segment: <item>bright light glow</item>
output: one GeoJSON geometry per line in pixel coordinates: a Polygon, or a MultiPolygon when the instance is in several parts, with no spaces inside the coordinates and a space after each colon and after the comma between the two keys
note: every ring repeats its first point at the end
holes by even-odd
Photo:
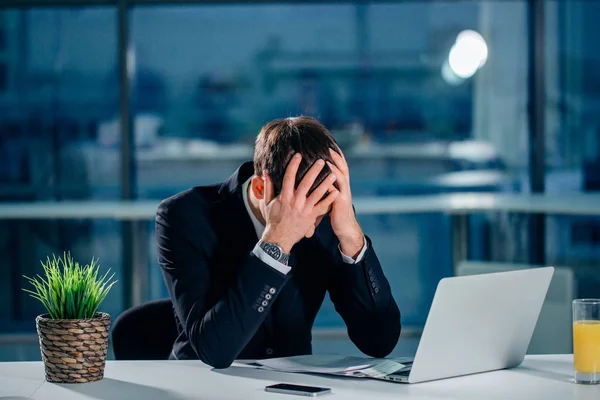
{"type": "Polygon", "coordinates": [[[458,35],[455,43],[452,47],[449,54],[448,63],[450,68],[459,78],[466,79],[472,77],[478,69],[484,65],[487,59],[488,54],[488,50],[486,42],[480,34],[471,30],[465,30],[458,35]]]}
{"type": "Polygon", "coordinates": [[[461,78],[450,68],[448,61],[446,60],[442,66],[441,72],[442,78],[443,78],[445,82],[452,86],[456,86],[460,84],[465,80],[461,78]]]}

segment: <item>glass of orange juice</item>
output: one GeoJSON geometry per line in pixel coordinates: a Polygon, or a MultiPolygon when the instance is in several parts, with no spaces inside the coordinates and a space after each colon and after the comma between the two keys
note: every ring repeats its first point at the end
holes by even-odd
{"type": "Polygon", "coordinates": [[[596,384],[600,383],[600,299],[578,299],[573,301],[573,331],[575,382],[585,384],[596,384]]]}

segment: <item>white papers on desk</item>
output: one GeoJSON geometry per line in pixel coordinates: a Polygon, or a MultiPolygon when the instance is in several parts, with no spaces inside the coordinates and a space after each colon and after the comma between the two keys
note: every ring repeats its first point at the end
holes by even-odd
{"type": "Polygon", "coordinates": [[[333,354],[318,354],[314,355],[309,355],[257,360],[256,362],[261,368],[285,372],[329,374],[358,377],[379,377],[387,375],[403,370],[407,368],[407,364],[412,362],[411,358],[393,359],[388,359],[368,358],[345,356],[333,354]]]}

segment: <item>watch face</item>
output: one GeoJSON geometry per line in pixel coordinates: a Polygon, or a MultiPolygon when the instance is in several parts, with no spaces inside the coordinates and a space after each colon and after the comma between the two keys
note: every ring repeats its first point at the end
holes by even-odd
{"type": "Polygon", "coordinates": [[[265,247],[265,252],[270,256],[276,260],[280,260],[282,253],[278,246],[271,244],[267,244],[265,247]]]}

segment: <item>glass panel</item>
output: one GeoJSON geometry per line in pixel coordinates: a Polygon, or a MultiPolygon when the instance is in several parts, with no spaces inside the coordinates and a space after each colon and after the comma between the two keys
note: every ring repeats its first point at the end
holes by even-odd
{"type": "Polygon", "coordinates": [[[0,11],[0,52],[5,50],[7,46],[6,43],[6,33],[7,29],[5,19],[5,13],[4,11],[0,11]]]}
{"type": "MultiPolygon", "coordinates": [[[[570,2],[547,1],[547,28],[550,33],[547,38],[546,70],[548,78],[546,84],[547,97],[546,118],[546,184],[547,192],[564,194],[593,193],[600,191],[600,73],[600,56],[597,50],[598,27],[597,22],[600,17],[600,3],[576,0],[570,2]]],[[[547,217],[547,263],[572,267],[577,277],[577,297],[597,297],[600,283],[600,218],[596,216],[579,216],[575,217],[547,217]]]]}
{"type": "Polygon", "coordinates": [[[8,69],[6,64],[0,64],[0,93],[5,92],[8,90],[8,80],[9,82],[8,73],[8,69]]]}
{"type": "MultiPolygon", "coordinates": [[[[31,202],[58,202],[72,200],[116,199],[119,195],[118,123],[118,100],[116,14],[113,8],[6,10],[0,10],[3,47],[0,51],[0,64],[5,72],[6,90],[0,92],[0,201],[17,203],[25,209],[31,202]]],[[[22,275],[32,275],[41,272],[40,261],[53,253],[62,254],[66,249],[82,261],[89,261],[92,256],[99,257],[103,267],[111,267],[119,276],[121,268],[120,247],[120,225],[115,221],[43,219],[37,220],[0,220],[0,305],[0,331],[34,331],[34,318],[43,311],[37,302],[21,291],[25,284],[22,275]]],[[[103,307],[114,316],[121,311],[121,286],[117,285],[103,307]]]]}
{"type": "MultiPolygon", "coordinates": [[[[142,197],[161,199],[193,186],[225,180],[243,161],[252,159],[252,143],[261,125],[273,118],[306,114],[317,117],[331,129],[345,151],[352,171],[353,196],[400,196],[466,191],[519,192],[528,178],[527,115],[527,34],[525,2],[495,1],[450,1],[319,5],[294,4],[272,5],[264,4],[139,7],[132,11],[132,33],[135,64],[134,108],[139,192],[142,197]]],[[[436,213],[419,215],[360,215],[361,225],[373,240],[402,311],[405,326],[422,326],[438,280],[452,273],[449,219],[436,213]]],[[[481,237],[489,225],[498,225],[495,216],[474,222],[475,251],[487,256],[481,237]]],[[[342,327],[330,303],[324,305],[316,326],[342,327]]],[[[151,267],[151,297],[167,296],[157,264],[151,267]]]]}

